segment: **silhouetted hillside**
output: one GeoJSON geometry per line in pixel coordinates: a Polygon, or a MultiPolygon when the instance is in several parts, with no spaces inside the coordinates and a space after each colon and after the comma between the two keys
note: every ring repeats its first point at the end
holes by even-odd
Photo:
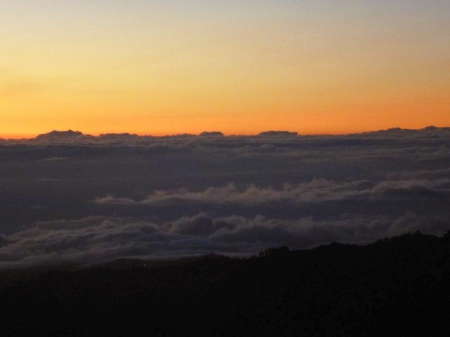
{"type": "Polygon", "coordinates": [[[415,232],[398,237],[381,240],[366,246],[347,245],[335,243],[304,251],[290,251],[285,247],[266,250],[257,257],[241,259],[213,255],[176,262],[120,261],[107,265],[75,271],[75,266],[70,270],[49,271],[37,278],[6,287],[0,293],[0,304],[3,320],[2,330],[5,335],[63,335],[154,336],[255,336],[260,335],[283,336],[442,336],[450,331],[448,323],[450,316],[450,234],[440,238],[415,232]]]}

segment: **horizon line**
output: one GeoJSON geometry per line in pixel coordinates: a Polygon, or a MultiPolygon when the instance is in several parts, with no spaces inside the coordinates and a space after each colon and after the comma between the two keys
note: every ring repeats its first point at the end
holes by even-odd
{"type": "Polygon", "coordinates": [[[72,129],[60,130],[55,129],[45,133],[21,134],[1,134],[0,139],[7,140],[30,140],[35,139],[40,136],[47,135],[53,133],[61,133],[68,132],[81,133],[82,136],[87,136],[98,137],[106,135],[122,135],[127,134],[132,136],[161,138],[168,137],[173,137],[186,135],[187,136],[200,136],[203,134],[212,134],[217,133],[217,136],[234,137],[249,137],[261,135],[265,133],[270,133],[270,132],[283,134],[284,133],[299,136],[339,136],[363,134],[368,133],[393,130],[412,131],[419,131],[429,129],[443,129],[450,128],[450,126],[438,126],[431,125],[421,128],[409,128],[393,127],[385,129],[379,129],[362,131],[350,132],[322,133],[301,133],[297,131],[283,130],[268,130],[255,133],[239,134],[229,133],[225,133],[219,130],[206,130],[199,133],[178,133],[158,134],[122,132],[89,133],[85,133],[81,131],[72,129]]]}

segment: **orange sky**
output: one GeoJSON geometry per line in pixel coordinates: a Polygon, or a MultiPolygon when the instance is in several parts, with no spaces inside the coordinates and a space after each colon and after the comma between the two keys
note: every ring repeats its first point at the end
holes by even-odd
{"type": "Polygon", "coordinates": [[[125,3],[101,0],[90,3],[74,3],[53,0],[43,1],[23,0],[0,6],[0,44],[6,48],[0,55],[0,137],[31,136],[55,130],[73,129],[92,134],[119,132],[159,135],[219,130],[227,134],[253,134],[268,130],[287,130],[302,133],[348,133],[396,127],[421,128],[429,125],[450,126],[450,39],[449,2],[401,1],[374,4],[368,0],[340,3],[328,0],[314,2],[271,0],[234,2],[174,1],[169,4],[159,1],[148,3],[136,0],[125,3]]]}

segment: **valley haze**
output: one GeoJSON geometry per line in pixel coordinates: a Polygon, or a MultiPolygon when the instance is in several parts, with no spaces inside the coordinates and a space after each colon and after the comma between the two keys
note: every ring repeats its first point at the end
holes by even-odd
{"type": "Polygon", "coordinates": [[[394,129],[346,135],[305,135],[284,131],[269,131],[253,136],[225,136],[219,131],[159,137],[118,134],[87,135],[77,131],[54,131],[29,139],[0,139],[0,268],[56,265],[66,263],[95,264],[122,258],[169,259],[214,253],[235,256],[250,256],[271,247],[287,246],[292,249],[304,249],[334,242],[361,244],[418,230],[425,234],[441,235],[450,229],[450,128],[428,127],[420,130],[394,129]]]}

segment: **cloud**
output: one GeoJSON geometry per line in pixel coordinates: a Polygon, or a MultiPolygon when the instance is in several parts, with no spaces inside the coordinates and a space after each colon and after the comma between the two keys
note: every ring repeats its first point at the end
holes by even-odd
{"type": "Polygon", "coordinates": [[[203,213],[192,217],[183,217],[174,221],[160,224],[123,218],[90,217],[74,220],[63,220],[38,222],[30,228],[7,236],[2,236],[0,242],[0,268],[55,264],[68,262],[89,264],[103,262],[118,258],[172,258],[204,254],[212,252],[236,255],[256,254],[260,251],[270,247],[285,245],[295,249],[308,248],[335,241],[350,243],[367,243],[381,238],[418,230],[424,233],[440,235],[450,228],[449,218],[434,216],[429,217],[418,215],[410,211],[399,217],[380,216],[364,216],[353,214],[345,214],[333,219],[318,221],[310,217],[287,221],[283,219],[271,219],[261,216],[250,218],[239,216],[215,218],[203,213]]]}
{"type": "Polygon", "coordinates": [[[212,234],[214,231],[213,220],[209,217],[205,215],[199,215],[191,218],[187,217],[183,217],[170,225],[170,232],[173,233],[198,236],[206,236],[212,234]]]}
{"type": "Polygon", "coordinates": [[[292,204],[344,200],[344,199],[355,200],[379,199],[390,197],[450,197],[450,179],[441,179],[433,181],[425,180],[385,181],[377,183],[368,180],[344,182],[336,182],[323,179],[314,179],[309,182],[296,185],[286,184],[280,189],[275,189],[271,187],[259,187],[252,185],[240,190],[233,184],[222,187],[210,187],[203,191],[196,192],[185,189],[171,190],[160,190],[156,191],[143,200],[134,200],[127,198],[117,198],[110,196],[95,199],[93,203],[105,205],[146,205],[153,206],[172,205],[178,203],[199,203],[207,205],[212,204],[237,205],[245,206],[268,205],[275,203],[288,203],[292,204]]]}
{"type": "Polygon", "coordinates": [[[171,258],[215,252],[236,255],[254,254],[269,247],[287,245],[293,248],[306,248],[335,241],[361,243],[414,230],[440,235],[449,227],[450,211],[450,131],[442,128],[428,128],[424,130],[394,130],[356,135],[334,136],[302,136],[280,133],[257,136],[204,136],[143,137],[130,134],[91,136],[72,131],[55,132],[30,140],[2,140],[0,149],[0,267],[69,262],[96,263],[122,257],[171,258]]]}

